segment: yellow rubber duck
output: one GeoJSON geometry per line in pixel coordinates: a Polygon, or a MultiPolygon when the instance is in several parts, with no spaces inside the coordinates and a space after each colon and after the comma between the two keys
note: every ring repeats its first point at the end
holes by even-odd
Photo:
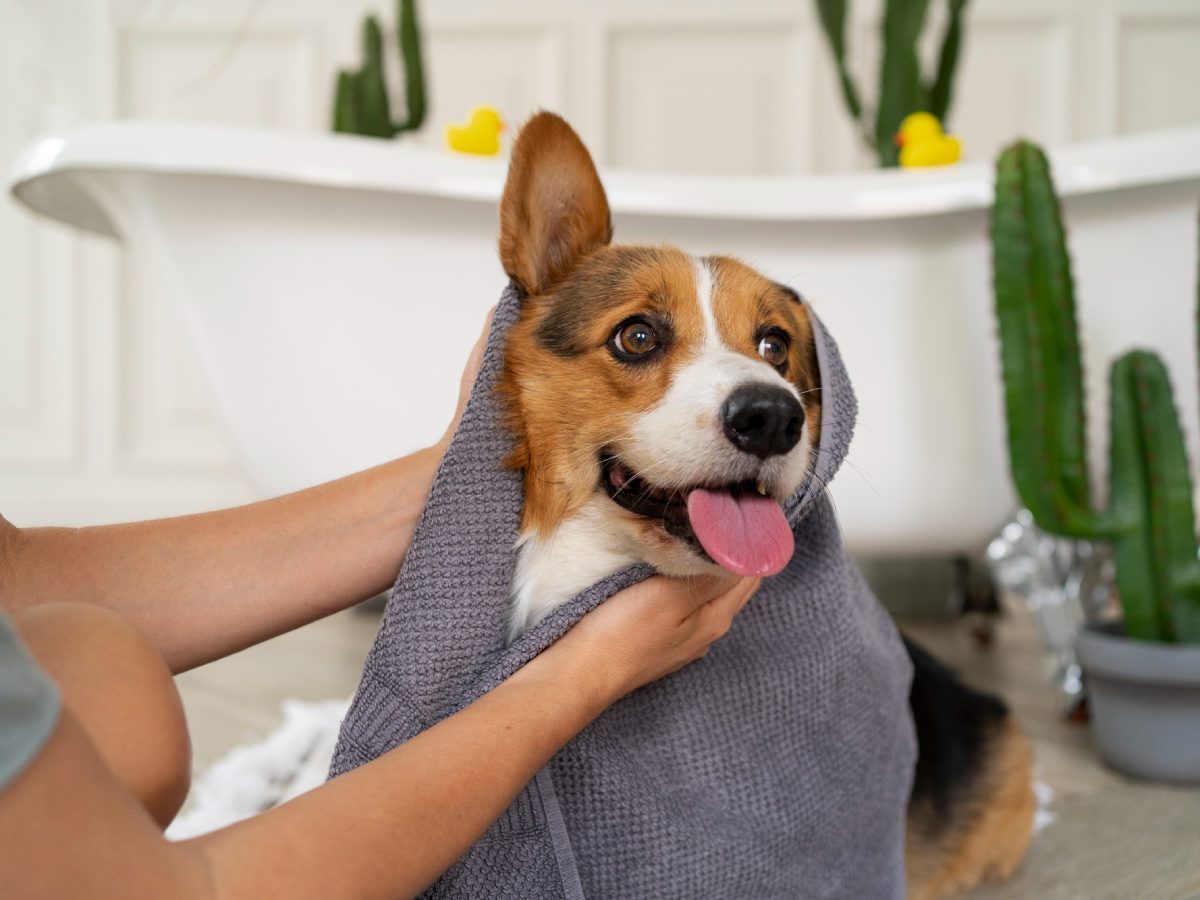
{"type": "Polygon", "coordinates": [[[901,167],[929,167],[953,164],[958,161],[961,153],[961,142],[959,138],[944,134],[939,119],[928,112],[916,112],[905,117],[894,140],[900,149],[899,162],[901,167]]]}
{"type": "Polygon", "coordinates": [[[500,148],[499,136],[506,126],[497,111],[493,107],[481,106],[472,110],[467,125],[451,125],[447,127],[446,134],[447,144],[452,150],[463,153],[482,155],[496,155],[500,148]]]}

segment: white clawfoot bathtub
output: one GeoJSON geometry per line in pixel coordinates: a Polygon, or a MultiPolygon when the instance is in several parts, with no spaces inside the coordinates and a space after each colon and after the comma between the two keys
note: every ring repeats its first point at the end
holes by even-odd
{"type": "MultiPolygon", "coordinates": [[[[505,281],[493,249],[504,162],[457,157],[370,139],[207,126],[119,123],[44,138],[27,148],[11,177],[14,195],[34,209],[86,229],[120,237],[141,258],[153,261],[162,297],[183,315],[240,459],[265,494],[281,493],[370,465],[434,440],[449,417],[464,356],[505,281]]],[[[1008,480],[991,299],[987,215],[991,194],[991,167],[972,163],[946,170],[873,172],[837,177],[703,178],[604,171],[619,242],[673,242],[691,251],[739,255],[808,297],[839,341],[862,403],[857,440],[833,494],[853,549],[878,554],[975,551],[1016,505],[1008,480]]],[[[1059,189],[1066,199],[1087,358],[1096,462],[1104,464],[1107,360],[1133,343],[1158,348],[1170,363],[1189,435],[1198,434],[1193,312],[1196,275],[1196,211],[1200,188],[1200,128],[1070,147],[1052,154],[1059,189]]]]}

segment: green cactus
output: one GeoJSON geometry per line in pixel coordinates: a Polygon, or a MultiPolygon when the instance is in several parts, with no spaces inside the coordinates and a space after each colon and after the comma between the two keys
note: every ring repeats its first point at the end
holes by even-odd
{"type": "Polygon", "coordinates": [[[401,56],[405,66],[406,118],[395,126],[395,134],[419,129],[424,122],[426,111],[426,96],[420,34],[418,27],[415,8],[415,0],[400,0],[398,14],[398,39],[401,56]]]}
{"type": "Polygon", "coordinates": [[[898,166],[898,150],[894,138],[902,121],[910,112],[929,111],[944,123],[951,104],[953,82],[962,42],[962,18],[968,0],[947,0],[947,20],[934,77],[928,82],[922,76],[918,47],[925,22],[928,0],[886,0],[882,29],[883,58],[880,70],[879,100],[873,125],[865,121],[861,95],[848,68],[846,34],[847,0],[816,0],[819,17],[833,56],[844,101],[865,142],[876,154],[882,167],[898,166]]]}
{"type": "Polygon", "coordinates": [[[997,163],[995,200],[991,223],[996,311],[999,324],[1011,470],[1019,496],[1043,530],[1070,537],[1109,541],[1113,546],[1117,586],[1128,635],[1151,641],[1200,643],[1200,565],[1198,561],[1192,487],[1185,446],[1166,368],[1156,354],[1136,349],[1119,358],[1111,369],[1110,501],[1107,509],[1094,509],[1090,497],[1083,376],[1069,257],[1059,207],[1045,154],[1032,143],[1019,142],[1005,150],[997,163]]]}
{"type": "Polygon", "coordinates": [[[385,80],[382,33],[375,16],[368,16],[363,25],[363,39],[364,61],[362,68],[356,77],[358,103],[362,133],[367,135],[388,138],[392,137],[392,126],[390,115],[389,97],[385,80]]]}
{"type": "Polygon", "coordinates": [[[397,124],[392,121],[389,95],[387,87],[382,32],[377,19],[369,15],[363,23],[362,45],[364,62],[359,70],[338,72],[333,111],[333,131],[391,138],[403,132],[418,129],[424,122],[426,107],[424,76],[420,37],[416,19],[415,0],[398,0],[398,44],[405,71],[406,117],[397,124]]]}
{"type": "Polygon", "coordinates": [[[360,133],[359,115],[357,101],[357,91],[356,74],[346,71],[339,71],[338,76],[335,97],[333,130],[337,132],[346,133],[360,133]]]}

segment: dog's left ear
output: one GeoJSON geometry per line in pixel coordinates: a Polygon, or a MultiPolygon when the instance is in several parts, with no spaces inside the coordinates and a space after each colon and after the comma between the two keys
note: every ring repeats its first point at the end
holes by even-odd
{"type": "Polygon", "coordinates": [[[609,204],[590,155],[575,131],[560,117],[550,112],[539,112],[524,125],[514,143],[508,175],[500,207],[500,257],[506,272],[526,294],[542,293],[567,274],[587,254],[611,241],[612,231],[609,204]]]}

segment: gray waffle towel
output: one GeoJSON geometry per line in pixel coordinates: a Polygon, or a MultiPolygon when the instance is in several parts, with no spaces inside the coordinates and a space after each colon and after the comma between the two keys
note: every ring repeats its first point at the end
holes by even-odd
{"type": "MultiPolygon", "coordinates": [[[[896,631],[848,556],[825,487],[847,452],[856,413],[855,399],[832,338],[815,322],[823,395],[823,423],[814,475],[785,506],[796,536],[796,554],[787,569],[770,579],[703,659],[619,701],[559,753],[492,827],[425,895],[432,898],[480,898],[657,900],[661,898],[898,898],[904,895],[903,836],[915,751],[907,699],[911,668],[896,631]]],[[[503,628],[522,499],[521,475],[500,467],[511,441],[500,425],[494,387],[501,367],[503,341],[520,303],[511,285],[499,303],[479,377],[455,438],[441,465],[415,537],[393,591],[333,759],[331,776],[346,772],[404,742],[496,686],[604,599],[651,574],[644,565],[613,575],[567,602],[505,649],[503,628]]]]}

